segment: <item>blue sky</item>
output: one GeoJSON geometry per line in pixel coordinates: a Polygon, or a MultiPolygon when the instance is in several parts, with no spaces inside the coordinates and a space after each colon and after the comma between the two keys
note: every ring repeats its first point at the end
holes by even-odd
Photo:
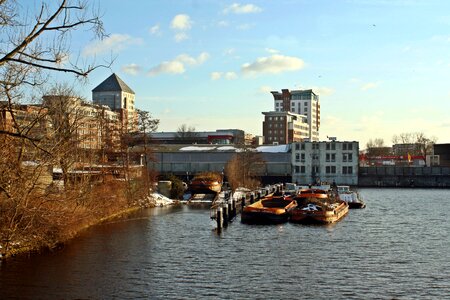
{"type": "Polygon", "coordinates": [[[435,136],[438,143],[450,143],[450,1],[424,0],[289,0],[240,2],[207,0],[187,1],[145,1],[101,0],[96,3],[103,15],[104,24],[109,37],[100,42],[85,38],[86,34],[77,33],[73,36],[72,49],[78,49],[82,59],[100,62],[111,57],[115,58],[111,69],[97,69],[91,75],[87,85],[80,87],[80,92],[91,100],[90,90],[115,71],[136,93],[136,107],[150,112],[161,121],[159,131],[175,131],[182,124],[194,126],[197,131],[236,128],[258,135],[262,134],[263,111],[273,110],[273,99],[269,90],[312,88],[320,95],[321,117],[320,139],[325,140],[327,136],[336,136],[340,140],[359,140],[362,149],[369,138],[382,138],[390,146],[393,135],[408,132],[424,132],[428,137],[435,136]]]}

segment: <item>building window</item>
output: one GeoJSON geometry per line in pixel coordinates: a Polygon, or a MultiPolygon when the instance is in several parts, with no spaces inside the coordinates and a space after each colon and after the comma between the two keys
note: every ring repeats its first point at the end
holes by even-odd
{"type": "Polygon", "coordinates": [[[295,155],[295,161],[298,162],[300,161],[300,155],[301,154],[297,153],[295,155]]]}
{"type": "Polygon", "coordinates": [[[301,150],[305,150],[305,145],[303,142],[301,145],[301,150]]]}
{"type": "Polygon", "coordinates": [[[352,166],[343,166],[342,173],[345,174],[353,174],[353,170],[352,166]]]}
{"type": "Polygon", "coordinates": [[[352,153],[348,153],[348,162],[352,162],[352,153]]]}
{"type": "Polygon", "coordinates": [[[347,153],[343,153],[342,156],[342,160],[343,162],[347,162],[348,158],[348,154],[347,153]]]}
{"type": "Polygon", "coordinates": [[[348,145],[348,150],[353,150],[353,145],[354,144],[350,143],[348,145]]]}
{"type": "Polygon", "coordinates": [[[293,102],[292,101],[291,106],[295,106],[295,102],[293,102]]]}
{"type": "Polygon", "coordinates": [[[300,144],[296,143],[295,146],[295,150],[299,150],[300,148],[300,144]]]}
{"type": "Polygon", "coordinates": [[[342,148],[343,150],[347,150],[347,143],[343,143],[342,145],[343,147],[342,148]]]}
{"type": "Polygon", "coordinates": [[[301,153],[301,162],[305,162],[305,153],[301,153]]]}
{"type": "Polygon", "coordinates": [[[313,143],[312,146],[313,151],[314,150],[318,150],[319,148],[319,144],[317,143],[313,143]]]}
{"type": "Polygon", "coordinates": [[[304,174],[306,171],[306,170],[305,166],[301,166],[300,169],[300,173],[304,174]]]}
{"type": "Polygon", "coordinates": [[[335,174],[336,172],[336,166],[326,166],[326,174],[335,174]]]}
{"type": "Polygon", "coordinates": [[[300,167],[299,166],[295,166],[295,173],[299,173],[300,171],[300,167]]]}

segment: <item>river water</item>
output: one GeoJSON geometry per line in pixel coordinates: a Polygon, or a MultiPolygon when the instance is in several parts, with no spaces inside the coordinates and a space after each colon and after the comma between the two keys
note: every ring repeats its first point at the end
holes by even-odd
{"type": "Polygon", "coordinates": [[[219,235],[214,230],[215,224],[210,219],[209,210],[186,206],[148,209],[126,219],[91,228],[60,250],[28,258],[21,257],[0,263],[0,299],[264,299],[450,299],[450,191],[434,189],[359,189],[368,207],[362,210],[351,210],[343,220],[330,226],[308,226],[290,223],[270,226],[241,224],[240,217],[219,235]]]}

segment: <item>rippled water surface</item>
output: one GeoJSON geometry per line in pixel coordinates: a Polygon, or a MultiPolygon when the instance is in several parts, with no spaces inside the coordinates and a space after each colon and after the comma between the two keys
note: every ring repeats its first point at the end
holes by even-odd
{"type": "Polygon", "coordinates": [[[368,206],[363,210],[351,210],[343,220],[331,226],[307,226],[288,223],[274,226],[248,225],[239,223],[240,217],[219,235],[213,230],[215,226],[209,217],[209,210],[184,206],[150,209],[130,218],[90,229],[59,251],[29,258],[19,258],[0,263],[0,299],[15,297],[19,299],[137,299],[328,299],[442,299],[450,297],[450,191],[422,189],[359,189],[368,206]]]}

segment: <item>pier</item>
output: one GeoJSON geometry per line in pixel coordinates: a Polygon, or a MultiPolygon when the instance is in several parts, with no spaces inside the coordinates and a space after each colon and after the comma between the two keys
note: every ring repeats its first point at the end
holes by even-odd
{"type": "Polygon", "coordinates": [[[216,230],[220,233],[222,229],[228,227],[228,225],[234,221],[238,214],[242,212],[242,210],[246,205],[251,204],[272,193],[281,192],[283,188],[283,184],[275,184],[273,185],[269,185],[257,190],[252,190],[238,191],[233,194],[231,191],[225,191],[221,192],[219,197],[213,204],[210,209],[210,216],[212,220],[215,220],[217,225],[216,230]]]}

